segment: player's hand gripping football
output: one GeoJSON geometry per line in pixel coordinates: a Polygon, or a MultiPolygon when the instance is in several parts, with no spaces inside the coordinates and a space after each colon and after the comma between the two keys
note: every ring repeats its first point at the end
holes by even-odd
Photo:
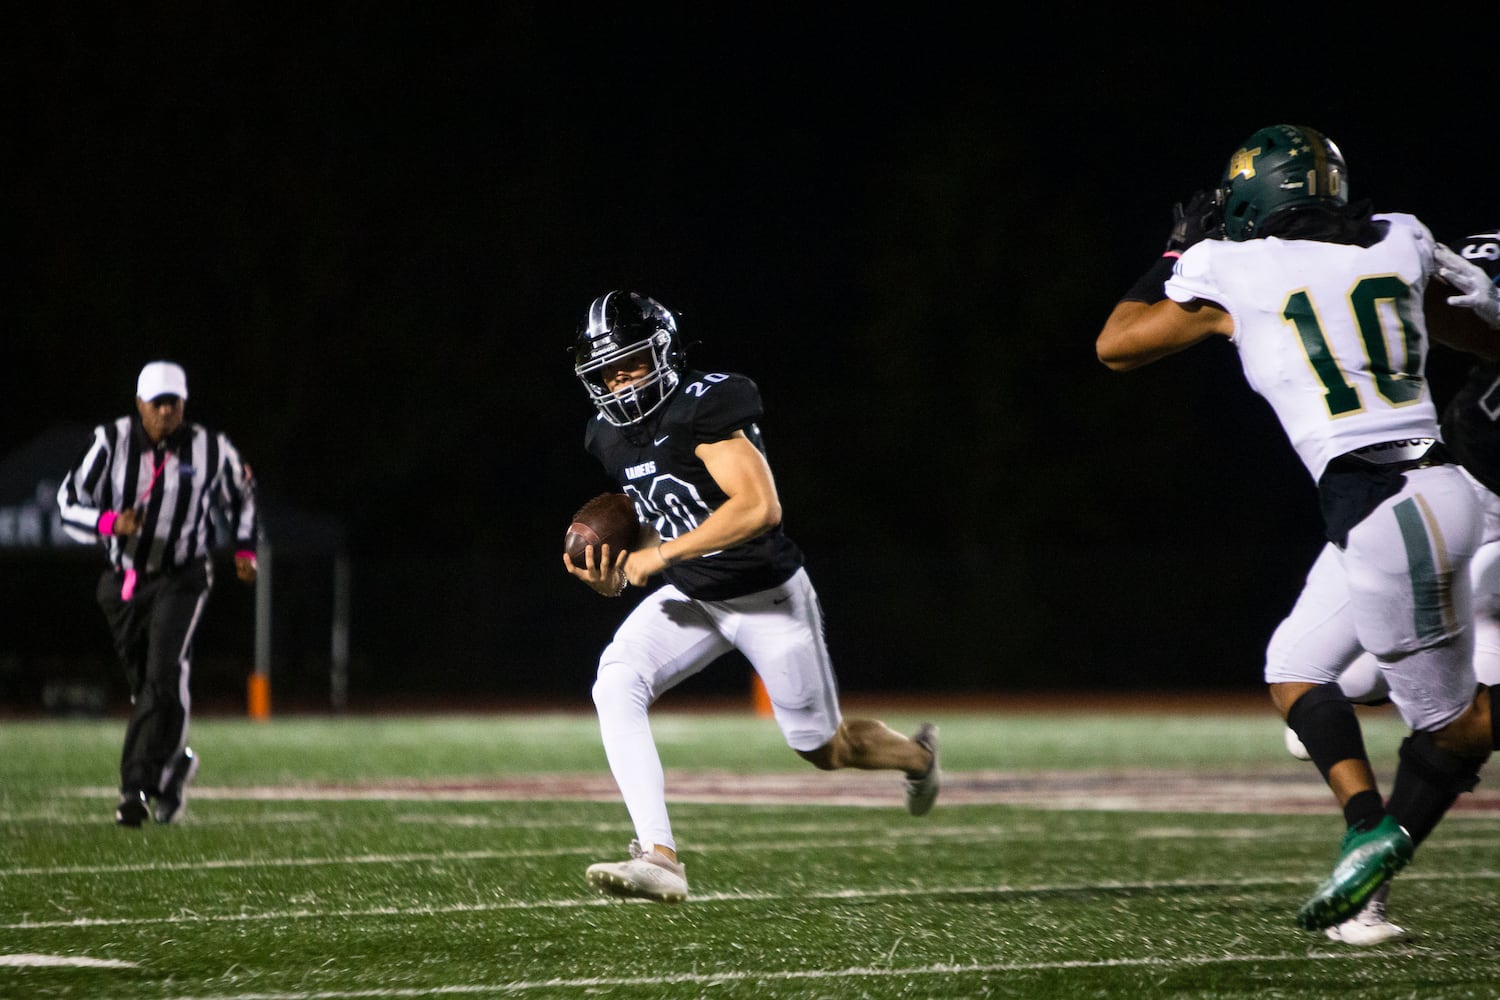
{"type": "Polygon", "coordinates": [[[578,566],[567,552],[563,553],[565,568],[570,574],[586,583],[593,590],[606,597],[619,597],[625,589],[627,581],[625,565],[629,552],[623,549],[617,553],[612,552],[609,543],[598,546],[588,546],[584,551],[584,566],[578,566]]]}

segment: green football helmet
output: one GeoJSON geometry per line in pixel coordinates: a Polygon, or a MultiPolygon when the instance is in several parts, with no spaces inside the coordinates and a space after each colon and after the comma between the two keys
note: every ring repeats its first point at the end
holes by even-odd
{"type": "Polygon", "coordinates": [[[1260,129],[1243,142],[1230,159],[1216,196],[1222,208],[1225,237],[1236,242],[1259,237],[1268,219],[1279,212],[1319,204],[1344,205],[1348,203],[1347,168],[1338,147],[1320,132],[1304,126],[1278,125],[1260,129]]]}

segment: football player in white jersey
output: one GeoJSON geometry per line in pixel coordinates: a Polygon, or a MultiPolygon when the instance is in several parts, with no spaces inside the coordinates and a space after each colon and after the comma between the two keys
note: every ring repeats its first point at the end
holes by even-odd
{"type": "MultiPolygon", "coordinates": [[[[1469,476],[1479,496],[1485,519],[1483,542],[1470,571],[1475,599],[1475,673],[1478,682],[1492,688],[1500,684],[1500,425],[1500,336],[1493,353],[1470,370],[1464,384],[1445,408],[1441,422],[1444,441],[1469,476]]],[[[1500,328],[1500,229],[1469,234],[1453,244],[1453,250],[1439,247],[1440,277],[1457,291],[1447,298],[1448,303],[1474,309],[1490,326],[1500,328]]],[[[1340,686],[1351,700],[1364,704],[1387,700],[1388,688],[1377,659],[1362,653],[1340,678],[1340,686]]]]}
{"type": "MultiPolygon", "coordinates": [[[[1474,673],[1476,682],[1489,688],[1500,686],[1500,427],[1500,341],[1497,337],[1496,350],[1471,368],[1463,385],[1444,408],[1441,423],[1444,443],[1461,465],[1480,502],[1483,520],[1481,544],[1470,567],[1474,616],[1474,673]]],[[[1494,329],[1500,325],[1500,230],[1469,234],[1453,244],[1455,249],[1438,246],[1439,277],[1457,292],[1447,297],[1447,303],[1472,309],[1494,329]]],[[[1388,882],[1350,921],[1327,928],[1330,939],[1367,946],[1404,936],[1405,930],[1387,919],[1388,882]]],[[[1339,677],[1339,685],[1346,697],[1357,704],[1375,705],[1389,703],[1391,693],[1379,659],[1363,651],[1339,677]]],[[[1286,745],[1292,755],[1304,760],[1311,759],[1293,729],[1286,729],[1286,745]]]]}
{"type": "Polygon", "coordinates": [[[1431,280],[1439,271],[1435,241],[1421,221],[1407,214],[1374,214],[1366,203],[1350,204],[1345,162],[1336,145],[1311,127],[1278,124],[1255,132],[1235,151],[1212,198],[1195,198],[1174,230],[1167,254],[1112,311],[1096,341],[1098,357],[1114,371],[1138,368],[1220,335],[1236,347],[1248,384],[1269,403],[1298,456],[1316,483],[1327,540],[1294,607],[1268,643],[1265,675],[1272,701],[1301,740],[1343,810],[1347,827],[1338,864],[1296,914],[1299,925],[1311,931],[1337,925],[1355,916],[1414,852],[1462,791],[1472,789],[1495,741],[1486,689],[1475,690],[1471,666],[1473,642],[1469,566],[1482,536],[1478,501],[1465,475],[1447,456],[1425,374],[1429,333],[1465,350],[1494,337],[1472,313],[1448,306],[1431,280]],[[1390,798],[1382,802],[1354,709],[1337,685],[1338,674],[1362,648],[1381,660],[1395,704],[1413,733],[1403,742],[1390,798]]]}

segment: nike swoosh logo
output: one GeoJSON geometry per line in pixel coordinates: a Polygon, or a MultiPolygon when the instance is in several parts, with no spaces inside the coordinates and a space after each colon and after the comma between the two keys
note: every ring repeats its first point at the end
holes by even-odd
{"type": "Polygon", "coordinates": [[[671,435],[665,435],[661,437],[654,440],[654,445],[659,446],[668,439],[671,435]]]}
{"type": "Polygon", "coordinates": [[[788,595],[778,599],[773,599],[773,604],[778,605],[783,603],[789,600],[790,595],[788,595]]]}

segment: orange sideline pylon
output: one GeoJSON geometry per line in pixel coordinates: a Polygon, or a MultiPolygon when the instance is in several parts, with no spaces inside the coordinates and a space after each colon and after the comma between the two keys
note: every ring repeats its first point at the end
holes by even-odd
{"type": "Polygon", "coordinates": [[[752,687],[752,700],[755,713],[759,716],[769,717],[773,714],[771,702],[767,691],[759,675],[752,673],[751,679],[752,687]]]}
{"type": "Polygon", "coordinates": [[[270,718],[271,702],[269,677],[257,672],[253,672],[248,676],[247,689],[248,715],[259,722],[270,718]]]}

